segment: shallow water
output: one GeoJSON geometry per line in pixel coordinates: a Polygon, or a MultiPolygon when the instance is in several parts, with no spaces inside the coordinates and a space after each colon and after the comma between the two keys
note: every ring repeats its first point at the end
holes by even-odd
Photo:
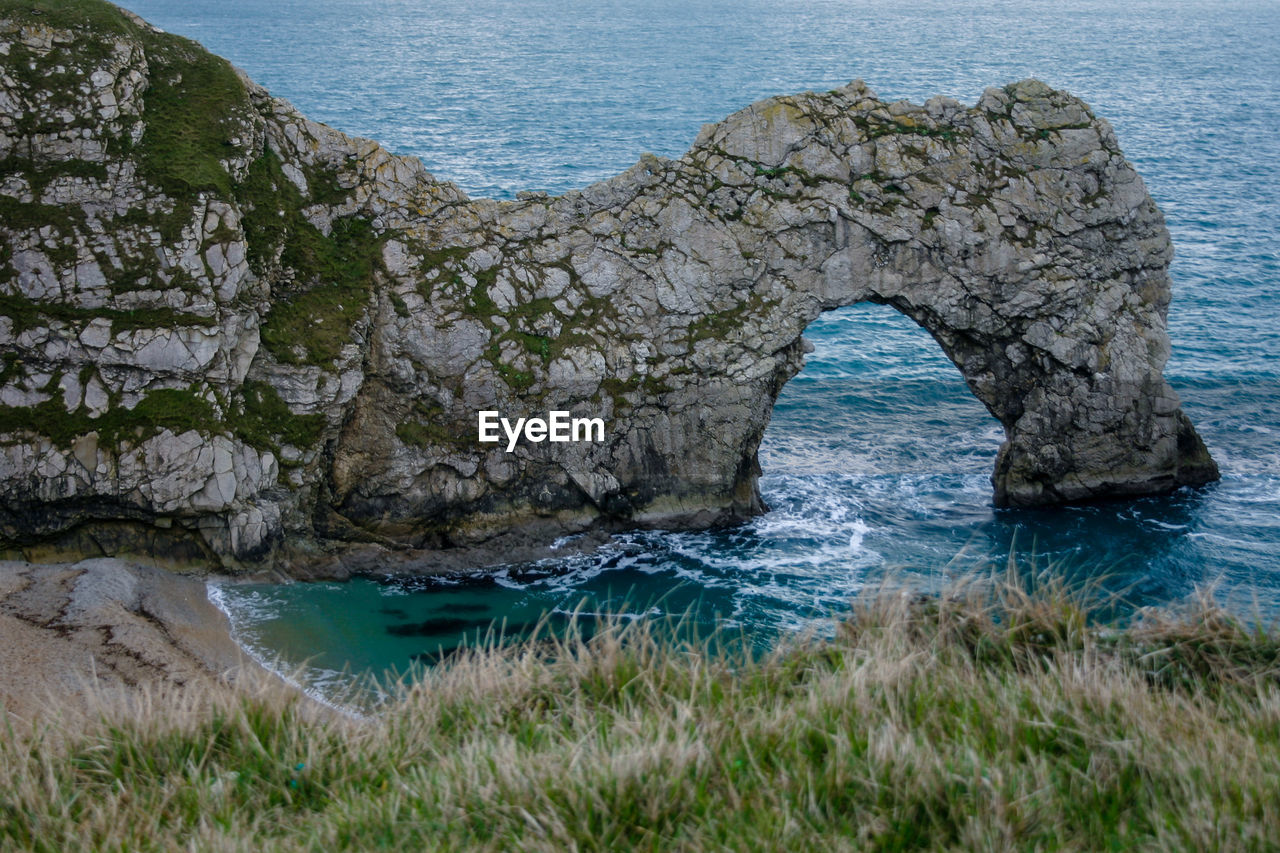
{"type": "Polygon", "coordinates": [[[413,156],[475,196],[510,197],[523,188],[561,192],[619,172],[646,150],[677,157],[706,123],[767,95],[833,87],[861,76],[884,98],[950,95],[972,104],[983,88],[1033,75],[1082,97],[1110,121],[1167,217],[1177,251],[1169,326],[1175,349],[1166,373],[1223,470],[1221,483],[1161,498],[1043,511],[992,509],[988,479],[1001,432],[927,334],[886,307],[860,306],[827,315],[806,332],[818,349],[783,392],[760,454],[770,513],[731,532],[623,535],[598,555],[449,581],[222,587],[217,593],[248,647],[294,661],[315,655],[317,670],[405,668],[415,656],[447,649],[495,618],[519,624],[588,599],[587,609],[672,613],[693,607],[704,619],[768,630],[791,629],[833,612],[886,575],[915,577],[926,584],[1016,555],[1127,593],[1134,604],[1174,600],[1209,582],[1235,608],[1280,611],[1280,163],[1280,6],[1274,3],[944,2],[599,2],[368,0],[132,0],[130,8],[166,29],[198,39],[314,118],[413,156]]]}

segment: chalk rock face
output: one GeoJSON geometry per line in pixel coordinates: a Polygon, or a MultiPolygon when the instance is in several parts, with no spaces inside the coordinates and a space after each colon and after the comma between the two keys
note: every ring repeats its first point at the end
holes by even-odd
{"type": "Polygon", "coordinates": [[[823,311],[866,300],[892,305],[929,331],[1007,433],[992,476],[996,505],[1033,505],[1166,491],[1215,479],[1218,471],[1165,379],[1170,240],[1160,213],[1105,122],[1080,101],[1033,80],[986,91],[973,108],[946,98],[885,104],[859,81],[833,92],[769,98],[706,128],[678,161],[646,156],[620,176],[559,197],[523,192],[515,202],[473,200],[414,161],[309,121],[200,48],[103,3],[100,10],[0,20],[0,158],[9,170],[0,176],[0,538],[23,554],[133,551],[208,565],[298,564],[327,555],[451,547],[521,531],[536,539],[597,527],[713,525],[761,512],[756,452],[780,387],[803,366],[803,329],[823,311]],[[560,411],[606,421],[603,442],[478,442],[477,413],[491,409],[512,420],[560,411]]]}

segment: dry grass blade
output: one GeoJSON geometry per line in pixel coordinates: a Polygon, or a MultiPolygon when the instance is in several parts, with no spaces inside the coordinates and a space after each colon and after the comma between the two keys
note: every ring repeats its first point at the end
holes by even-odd
{"type": "Polygon", "coordinates": [[[1129,627],[1090,625],[1098,595],[1041,578],[1029,587],[1001,574],[953,586],[934,597],[886,588],[859,601],[832,639],[805,638],[754,659],[713,638],[674,644],[648,620],[605,619],[557,636],[547,629],[507,646],[498,632],[398,690],[379,714],[358,720],[320,709],[274,679],[102,700],[94,715],[51,721],[43,732],[13,732],[0,746],[0,847],[11,849],[520,849],[524,850],[1261,848],[1280,836],[1280,695],[1277,689],[1277,631],[1235,619],[1205,599],[1177,610],[1145,612],[1129,627]]]}

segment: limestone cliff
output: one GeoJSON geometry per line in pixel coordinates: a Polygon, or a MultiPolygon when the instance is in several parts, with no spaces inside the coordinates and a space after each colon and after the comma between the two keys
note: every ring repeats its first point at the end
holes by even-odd
{"type": "Polygon", "coordinates": [[[1006,432],[993,477],[997,505],[1028,505],[1157,492],[1217,478],[1216,468],[1163,377],[1171,247],[1162,217],[1106,124],[1077,99],[1031,80],[986,92],[973,108],[942,97],[920,105],[881,102],[860,81],[833,92],[767,99],[708,127],[678,161],[647,156],[619,177],[556,198],[530,192],[512,203],[473,199],[413,161],[307,120],[215,56],[98,0],[0,2],[0,539],[23,554],[139,552],[202,565],[284,564],[328,553],[450,547],[519,529],[536,538],[598,526],[702,526],[760,512],[756,451],[779,389],[803,364],[802,330],[824,310],[867,300],[890,304],[929,330],[1006,432]],[[518,417],[560,410],[607,420],[603,443],[478,444],[478,409],[518,417]]]}

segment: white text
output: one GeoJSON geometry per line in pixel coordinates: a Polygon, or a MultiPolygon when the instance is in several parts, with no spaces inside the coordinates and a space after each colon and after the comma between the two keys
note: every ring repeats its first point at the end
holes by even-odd
{"type": "Polygon", "coordinates": [[[507,441],[506,452],[513,452],[520,438],[535,443],[546,441],[557,442],[604,441],[605,424],[603,418],[573,418],[568,411],[550,411],[546,419],[537,417],[517,419],[514,423],[495,410],[478,411],[478,438],[480,442],[493,443],[501,442],[504,433],[507,441]]]}

